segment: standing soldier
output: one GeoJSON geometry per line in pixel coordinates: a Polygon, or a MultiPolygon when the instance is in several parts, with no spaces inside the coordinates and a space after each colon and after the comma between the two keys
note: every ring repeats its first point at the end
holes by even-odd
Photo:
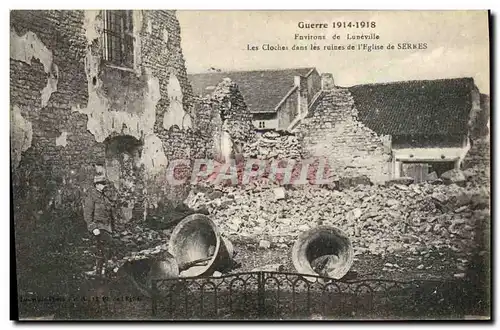
{"type": "Polygon", "coordinates": [[[103,172],[99,173],[103,166],[99,164],[95,166],[98,173],[94,178],[94,186],[89,192],[84,203],[84,218],[87,224],[87,228],[92,234],[96,241],[97,252],[96,269],[96,275],[102,275],[105,270],[106,261],[111,257],[110,253],[112,241],[112,234],[114,230],[115,222],[114,201],[115,197],[111,195],[112,190],[107,183],[105,176],[103,172]]]}

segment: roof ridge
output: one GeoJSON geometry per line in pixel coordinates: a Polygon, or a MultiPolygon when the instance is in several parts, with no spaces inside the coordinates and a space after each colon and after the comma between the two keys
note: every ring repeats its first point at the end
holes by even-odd
{"type": "Polygon", "coordinates": [[[354,87],[363,86],[381,86],[397,84],[412,83],[417,83],[438,82],[450,81],[465,80],[471,80],[473,83],[475,78],[471,77],[457,77],[453,78],[449,78],[429,79],[418,79],[406,80],[402,80],[387,82],[372,83],[362,84],[358,84],[347,87],[343,87],[349,89],[354,87]]]}
{"type": "Polygon", "coordinates": [[[314,67],[297,67],[295,68],[291,68],[271,69],[272,68],[264,69],[240,70],[234,70],[222,71],[210,72],[188,73],[188,76],[199,75],[210,74],[214,74],[235,73],[240,73],[261,72],[277,72],[284,71],[305,70],[310,70],[317,69],[314,67]]]}

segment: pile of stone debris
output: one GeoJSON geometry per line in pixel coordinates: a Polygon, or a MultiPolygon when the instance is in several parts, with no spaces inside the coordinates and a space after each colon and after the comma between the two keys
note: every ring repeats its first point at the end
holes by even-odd
{"type": "Polygon", "coordinates": [[[467,251],[473,248],[476,241],[476,228],[482,224],[489,223],[490,212],[489,205],[489,189],[470,185],[454,175],[452,180],[458,179],[456,183],[444,180],[414,184],[404,181],[383,185],[358,185],[340,190],[331,187],[316,186],[270,187],[221,187],[214,191],[192,191],[185,203],[194,208],[204,207],[209,210],[213,220],[225,235],[251,238],[261,242],[264,247],[274,246],[284,248],[292,245],[300,233],[319,225],[332,225],[342,230],[351,238],[356,254],[368,253],[382,255],[404,250],[409,252],[432,248],[449,248],[455,251],[467,251]]]}
{"type": "Polygon", "coordinates": [[[107,266],[112,269],[118,270],[122,266],[128,261],[147,259],[153,258],[156,256],[160,256],[168,250],[168,241],[172,230],[157,230],[149,229],[144,226],[136,224],[130,224],[125,228],[121,228],[113,234],[113,242],[112,246],[113,252],[113,260],[109,260],[107,266]]]}
{"type": "Polygon", "coordinates": [[[295,135],[285,134],[275,131],[269,131],[260,136],[252,143],[245,145],[243,152],[244,158],[269,159],[300,159],[302,155],[300,142],[295,135]]]}

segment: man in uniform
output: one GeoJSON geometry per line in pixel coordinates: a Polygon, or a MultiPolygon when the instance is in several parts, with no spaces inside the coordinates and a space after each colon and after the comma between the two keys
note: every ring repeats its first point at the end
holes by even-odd
{"type": "MultiPolygon", "coordinates": [[[[107,182],[104,174],[100,173],[94,177],[94,187],[89,191],[84,203],[84,218],[87,224],[88,229],[96,240],[97,253],[96,270],[96,275],[102,275],[105,270],[105,265],[107,261],[111,257],[110,252],[111,244],[113,239],[112,234],[114,230],[115,222],[115,214],[114,210],[115,206],[115,199],[107,182]]],[[[95,166],[99,169],[99,164],[95,166]]]]}

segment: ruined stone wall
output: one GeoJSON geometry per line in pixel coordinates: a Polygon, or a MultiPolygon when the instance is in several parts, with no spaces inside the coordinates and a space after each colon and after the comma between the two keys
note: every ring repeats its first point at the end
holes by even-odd
{"type": "Polygon", "coordinates": [[[478,166],[487,170],[490,166],[490,153],[491,149],[490,142],[490,133],[488,125],[490,117],[490,101],[489,96],[482,94],[476,89],[472,95],[473,100],[469,123],[469,135],[471,146],[466,155],[464,160],[463,167],[468,168],[478,166]]]}
{"type": "Polygon", "coordinates": [[[29,281],[23,282],[24,275],[37,274],[37,266],[47,261],[39,255],[50,246],[57,249],[71,241],[71,235],[80,232],[84,227],[81,209],[81,196],[84,190],[92,183],[93,163],[104,158],[105,150],[104,145],[97,143],[94,136],[87,129],[87,115],[71,110],[75,104],[86,104],[88,100],[87,83],[84,60],[86,52],[86,40],[83,27],[84,13],[77,11],[11,11],[10,36],[10,68],[11,158],[13,206],[19,286],[24,287],[29,281]]]}
{"type": "Polygon", "coordinates": [[[304,150],[310,157],[325,157],[334,179],[367,175],[373,182],[380,183],[389,179],[391,167],[390,156],[390,148],[387,144],[389,140],[379,136],[356,119],[357,112],[353,105],[353,100],[348,90],[337,88],[330,91],[324,91],[316,106],[310,111],[310,115],[299,125],[299,132],[304,150]]]}
{"type": "Polygon", "coordinates": [[[252,143],[255,137],[254,127],[252,123],[252,115],[248,109],[242,96],[236,84],[227,78],[218,84],[212,94],[204,98],[200,98],[196,99],[196,115],[198,119],[195,127],[199,131],[200,135],[206,142],[207,148],[206,157],[212,159],[222,162],[237,155],[242,153],[245,145],[252,143]]]}
{"type": "MultiPolygon", "coordinates": [[[[10,58],[11,134],[14,213],[17,235],[40,235],[46,239],[67,240],[67,234],[79,233],[75,228],[85,229],[81,207],[82,197],[92,185],[94,172],[93,164],[113,162],[117,164],[134,154],[131,164],[134,172],[129,178],[132,188],[123,192],[134,200],[135,206],[125,208],[129,216],[140,222],[159,200],[167,198],[180,202],[187,193],[187,186],[170,187],[165,179],[165,171],[171,159],[190,157],[204,148],[204,142],[192,128],[195,119],[192,115],[192,91],[188,82],[180,44],[180,28],[173,11],[133,11],[134,41],[134,65],[130,68],[119,68],[104,62],[103,55],[103,11],[51,11],[11,11],[10,31],[10,58]],[[108,155],[110,142],[122,138],[131,139],[141,146],[119,159],[120,155],[108,155]]],[[[29,237],[25,246],[29,250],[29,237]]],[[[18,253],[24,253],[21,246],[18,253]]]]}
{"type": "Polygon", "coordinates": [[[71,208],[79,203],[80,192],[91,184],[92,164],[104,158],[105,145],[97,143],[94,136],[87,129],[87,115],[71,110],[77,104],[86,104],[88,100],[87,80],[84,62],[86,45],[86,40],[83,25],[84,13],[77,11],[11,11],[10,50],[10,73],[12,164],[14,203],[14,217],[25,221],[26,226],[35,225],[37,219],[47,216],[53,208],[71,208]]]}

